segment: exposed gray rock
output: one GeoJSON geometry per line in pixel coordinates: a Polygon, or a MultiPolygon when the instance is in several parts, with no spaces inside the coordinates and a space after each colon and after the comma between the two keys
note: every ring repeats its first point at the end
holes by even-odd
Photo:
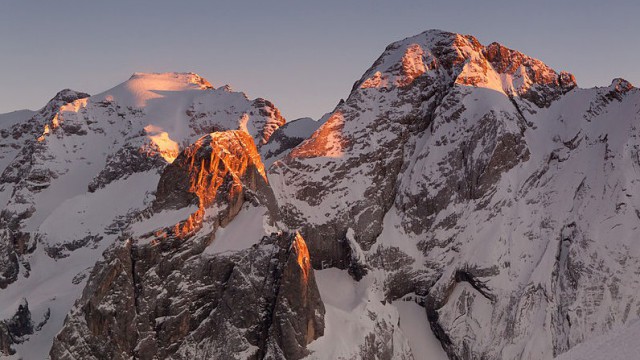
{"type": "Polygon", "coordinates": [[[94,192],[99,188],[103,188],[110,183],[116,180],[123,179],[132,174],[156,169],[159,173],[167,164],[156,144],[151,143],[139,147],[128,144],[119,149],[117,152],[107,157],[105,166],[95,178],[88,184],[88,192],[94,192]]]}

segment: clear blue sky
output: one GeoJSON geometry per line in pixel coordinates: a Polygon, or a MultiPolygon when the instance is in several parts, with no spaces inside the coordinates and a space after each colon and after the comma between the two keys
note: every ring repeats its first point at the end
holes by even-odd
{"type": "Polygon", "coordinates": [[[474,35],[484,44],[496,41],[542,60],[555,69],[575,73],[580,87],[607,86],[614,77],[622,77],[640,86],[640,2],[636,1],[367,1],[362,0],[284,1],[136,1],[0,0],[0,113],[25,108],[37,109],[63,87],[92,93],[101,92],[127,79],[132,72],[191,71],[201,74],[216,86],[228,84],[252,97],[264,97],[273,101],[288,119],[305,116],[318,117],[333,108],[340,98],[346,97],[352,85],[391,42],[434,28],[474,35]]]}

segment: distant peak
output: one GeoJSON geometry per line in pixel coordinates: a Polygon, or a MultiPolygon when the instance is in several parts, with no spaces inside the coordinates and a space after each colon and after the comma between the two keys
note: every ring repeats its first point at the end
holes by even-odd
{"type": "Polygon", "coordinates": [[[480,45],[480,43],[475,37],[471,35],[467,35],[446,31],[438,29],[429,29],[419,34],[409,37],[395,43],[400,43],[408,41],[414,41],[422,39],[427,39],[430,43],[434,44],[440,42],[447,42],[464,41],[468,42],[472,44],[476,44],[480,45]]]}
{"type": "Polygon", "coordinates": [[[68,103],[72,102],[79,99],[86,98],[90,96],[89,94],[69,89],[64,89],[60,91],[49,101],[68,103]]]}
{"type": "Polygon", "coordinates": [[[613,79],[611,85],[609,86],[613,88],[617,91],[623,93],[628,91],[634,89],[634,86],[628,81],[624,79],[620,78],[617,78],[613,79]]]}
{"type": "Polygon", "coordinates": [[[89,94],[69,89],[63,89],[57,93],[53,98],[49,100],[45,106],[38,111],[44,114],[46,113],[50,115],[58,111],[62,107],[67,104],[71,103],[77,100],[87,98],[90,96],[89,94]]]}
{"type": "Polygon", "coordinates": [[[92,97],[93,101],[116,101],[122,106],[144,107],[149,100],[166,96],[170,93],[176,93],[185,91],[213,89],[212,84],[202,77],[192,72],[182,73],[177,72],[155,73],[146,73],[136,72],[126,81],[118,85],[111,89],[92,97]]]}
{"type": "Polygon", "coordinates": [[[209,81],[197,74],[192,72],[174,72],[154,73],[135,72],[129,79],[130,80],[163,81],[174,81],[180,83],[184,83],[188,84],[199,85],[203,89],[213,89],[213,85],[209,81]]]}

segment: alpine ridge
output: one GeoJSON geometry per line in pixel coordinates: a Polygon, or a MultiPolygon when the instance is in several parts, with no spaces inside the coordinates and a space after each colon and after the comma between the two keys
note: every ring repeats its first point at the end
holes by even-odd
{"type": "Polygon", "coordinates": [[[8,358],[95,359],[465,359],[565,359],[590,349],[590,344],[608,344],[611,334],[635,335],[640,314],[640,245],[636,240],[640,217],[640,90],[619,78],[606,87],[580,89],[573,74],[553,70],[541,61],[496,43],[482,45],[474,36],[431,30],[391,44],[353,86],[349,96],[319,120],[304,118],[287,122],[273,103],[214,85],[194,73],[135,74],[122,84],[95,96],[64,89],[39,111],[20,111],[0,116],[0,353],[8,358]]]}

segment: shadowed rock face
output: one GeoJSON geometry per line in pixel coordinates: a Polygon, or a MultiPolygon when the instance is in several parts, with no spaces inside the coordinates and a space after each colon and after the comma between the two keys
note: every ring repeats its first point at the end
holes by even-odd
{"type": "Polygon", "coordinates": [[[164,358],[188,359],[199,358],[261,359],[268,355],[275,359],[299,359],[307,354],[306,345],[324,333],[324,309],[308,260],[301,264],[299,259],[308,257],[302,237],[292,234],[274,235],[263,238],[255,247],[228,255],[206,256],[183,246],[180,253],[168,253],[149,246],[136,246],[129,242],[112,249],[94,270],[82,298],[68,317],[64,327],[55,339],[51,354],[52,358],[66,359],[67,354],[89,359],[128,359],[131,355],[141,359],[164,358]]]}
{"type": "Polygon", "coordinates": [[[27,335],[33,334],[34,330],[34,325],[31,319],[31,314],[29,310],[28,303],[24,300],[22,301],[13,317],[0,322],[0,354],[4,354],[8,355],[16,353],[15,352],[10,345],[22,343],[27,335]]]}
{"type": "Polygon", "coordinates": [[[262,145],[266,144],[269,140],[271,136],[279,127],[284,125],[286,121],[282,116],[278,108],[276,108],[274,104],[267,100],[262,98],[258,98],[252,102],[252,106],[258,109],[259,114],[268,119],[264,124],[262,132],[262,138],[258,145],[262,145]]]}

